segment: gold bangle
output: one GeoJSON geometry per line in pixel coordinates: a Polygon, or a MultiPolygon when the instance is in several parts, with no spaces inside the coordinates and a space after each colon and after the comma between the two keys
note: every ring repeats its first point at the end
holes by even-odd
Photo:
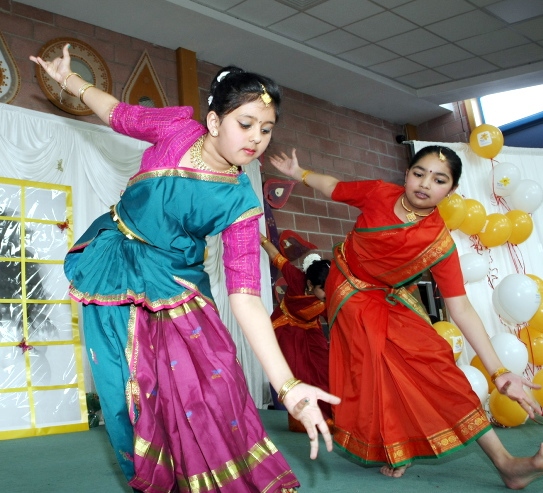
{"type": "Polygon", "coordinates": [[[307,176],[310,174],[314,173],[314,171],[309,170],[305,170],[302,172],[301,179],[302,183],[306,186],[309,187],[308,183],[306,181],[307,176]]]}
{"type": "Polygon", "coordinates": [[[492,374],[491,379],[492,383],[495,383],[495,380],[499,377],[507,373],[511,373],[511,371],[504,367],[501,367],[492,374]]]}
{"type": "Polygon", "coordinates": [[[62,84],[61,85],[61,89],[67,92],[73,96],[75,96],[72,92],[67,89],[67,82],[70,77],[74,75],[75,75],[81,78],[80,74],[74,72],[70,72],[65,78],[62,84]]]}
{"type": "Polygon", "coordinates": [[[82,103],[85,104],[83,98],[85,91],[91,87],[95,87],[94,84],[90,83],[85,83],[79,90],[79,98],[82,103]]]}
{"type": "Polygon", "coordinates": [[[297,385],[301,383],[302,383],[302,381],[294,377],[292,377],[285,382],[281,388],[278,393],[278,400],[281,404],[283,402],[288,392],[297,385]]]}
{"type": "Polygon", "coordinates": [[[265,242],[266,243],[270,241],[266,238],[264,240],[259,243],[261,244],[259,245],[264,246],[265,242]]]}

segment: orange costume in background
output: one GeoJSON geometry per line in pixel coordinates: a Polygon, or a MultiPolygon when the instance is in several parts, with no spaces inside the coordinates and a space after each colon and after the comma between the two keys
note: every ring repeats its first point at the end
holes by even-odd
{"type": "MultiPolygon", "coordinates": [[[[272,314],[271,319],[279,345],[295,377],[307,383],[318,387],[327,392],[329,388],[328,366],[329,352],[328,342],[325,336],[319,319],[322,315],[326,319],[326,310],[325,303],[313,295],[305,294],[307,285],[304,273],[293,265],[279,253],[272,261],[273,265],[280,270],[288,286],[280,305],[276,307],[272,314]]],[[[331,406],[327,403],[320,400],[319,405],[326,420],[331,418],[331,406]]]]}
{"type": "Polygon", "coordinates": [[[341,404],[334,406],[335,420],[334,440],[338,445],[364,463],[384,462],[394,467],[409,464],[413,459],[442,456],[476,439],[491,428],[478,398],[464,374],[456,365],[450,346],[433,328],[425,310],[412,293],[421,274],[430,268],[444,298],[464,295],[465,291],[456,247],[437,210],[418,222],[402,223],[394,212],[394,204],[403,191],[403,187],[379,181],[339,182],[332,195],[333,200],[346,203],[361,210],[354,228],[343,243],[334,247],[334,258],[325,288],[331,333],[330,360],[330,392],[342,398],[341,404]]]}

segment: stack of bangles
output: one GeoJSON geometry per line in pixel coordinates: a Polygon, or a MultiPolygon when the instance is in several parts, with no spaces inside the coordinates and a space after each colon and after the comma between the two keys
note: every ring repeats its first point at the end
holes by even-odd
{"type": "MultiPolygon", "coordinates": [[[[76,95],[71,92],[67,87],[67,82],[70,77],[74,75],[78,77],[83,80],[79,74],[74,72],[70,72],[65,78],[61,85],[60,99],[62,102],[62,92],[64,91],[71,95],[75,97],[76,95]]],[[[81,102],[81,103],[85,104],[83,98],[85,91],[91,87],[95,87],[95,85],[91,83],[84,83],[81,87],[78,92],[78,96],[81,102]]]]}
{"type": "Polygon", "coordinates": [[[502,367],[498,369],[490,376],[492,383],[495,383],[495,380],[499,377],[507,373],[511,373],[512,372],[504,367],[502,367]]]}
{"type": "Polygon", "coordinates": [[[301,383],[302,383],[302,381],[294,377],[292,377],[285,382],[281,388],[278,393],[278,401],[282,404],[288,392],[297,385],[301,383]]]}

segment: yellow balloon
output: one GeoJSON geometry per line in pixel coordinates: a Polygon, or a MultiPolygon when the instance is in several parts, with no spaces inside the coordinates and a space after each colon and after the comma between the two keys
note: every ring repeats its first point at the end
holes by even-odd
{"type": "Polygon", "coordinates": [[[533,221],[529,213],[516,209],[510,211],[505,214],[511,222],[512,226],[512,231],[510,236],[508,242],[512,244],[517,245],[527,240],[533,230],[533,221]]]}
{"type": "Polygon", "coordinates": [[[464,348],[464,339],[461,331],[455,325],[445,321],[439,321],[435,323],[434,322],[433,326],[438,334],[442,336],[449,344],[453,351],[453,355],[456,362],[459,358],[464,348]]]}
{"type": "Polygon", "coordinates": [[[487,214],[483,205],[475,199],[464,199],[466,207],[466,216],[458,229],[462,232],[469,236],[479,233],[485,224],[487,214]]]}
{"type": "Polygon", "coordinates": [[[463,221],[466,215],[466,207],[464,199],[460,195],[455,193],[449,197],[445,197],[437,206],[440,214],[449,230],[457,229],[463,221]]]}
{"type": "Polygon", "coordinates": [[[528,323],[532,328],[541,332],[543,332],[543,298],[541,302],[541,303],[533,317],[528,321],[528,323]]]}
{"type": "Polygon", "coordinates": [[[531,391],[536,401],[542,406],[543,406],[543,369],[542,369],[535,374],[533,379],[532,381],[533,383],[541,386],[541,389],[532,389],[531,391]]]}
{"type": "Polygon", "coordinates": [[[515,401],[511,400],[508,396],[501,394],[496,388],[490,393],[489,404],[490,412],[496,421],[503,426],[510,427],[518,426],[525,423],[528,416],[527,412],[515,401]]]}
{"type": "Polygon", "coordinates": [[[496,388],[494,384],[491,379],[491,377],[488,373],[486,369],[483,365],[478,355],[477,355],[471,360],[470,365],[473,366],[482,372],[486,379],[488,384],[489,392],[490,393],[496,388]]]}
{"type": "Polygon", "coordinates": [[[489,248],[501,245],[507,242],[512,232],[512,224],[508,217],[500,213],[487,214],[485,224],[478,234],[480,240],[483,245],[489,248]]]}
{"type": "Polygon", "coordinates": [[[543,333],[527,325],[527,326],[521,329],[519,333],[519,339],[527,346],[529,362],[537,366],[543,366],[543,333]]]}
{"type": "Polygon", "coordinates": [[[543,298],[543,280],[537,276],[533,274],[525,274],[532,279],[537,283],[539,292],[542,296],[543,298]]]}
{"type": "Polygon", "coordinates": [[[503,146],[504,140],[503,135],[500,129],[494,126],[486,124],[482,124],[475,128],[470,135],[470,147],[475,153],[481,157],[491,159],[498,155],[503,146]]]}

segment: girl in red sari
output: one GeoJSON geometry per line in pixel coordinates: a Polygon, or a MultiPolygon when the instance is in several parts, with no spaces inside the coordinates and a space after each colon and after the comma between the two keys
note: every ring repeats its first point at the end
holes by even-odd
{"type": "Polygon", "coordinates": [[[330,359],[330,390],[343,400],[334,409],[335,428],[334,442],[363,464],[386,463],[380,470],[386,476],[401,477],[414,459],[443,456],[473,441],[478,443],[494,464],[506,486],[513,489],[521,489],[543,474],[543,444],[533,457],[517,458],[510,455],[492,429],[480,402],[463,373],[456,365],[448,343],[434,330],[424,309],[412,294],[417,279],[425,270],[430,269],[444,298],[449,313],[479,356],[499,391],[519,403],[532,419],[543,411],[523,386],[535,388],[534,384],[504,368],[491,344],[482,322],[466,296],[456,247],[436,208],[437,204],[457,187],[461,172],[461,161],[453,151],[445,147],[429,146],[419,151],[408,166],[403,187],[380,181],[341,182],[333,177],[300,168],[294,150],[291,157],[283,153],[271,158],[271,163],[283,173],[318,190],[328,197],[360,209],[361,213],[345,241],[334,248],[334,259],[326,285],[326,296],[331,334],[330,359]]]}
{"type": "MultiPolygon", "coordinates": [[[[287,284],[287,289],[281,302],[273,311],[271,319],[279,345],[295,377],[328,392],[328,376],[329,347],[320,322],[321,315],[326,318],[325,295],[324,287],[331,263],[318,257],[314,260],[307,256],[308,264],[302,271],[290,263],[265,236],[261,235],[261,246],[269,256],[274,266],[280,270],[287,284]]],[[[327,422],[331,425],[332,412],[330,404],[321,401],[319,405],[327,422]]],[[[288,419],[290,431],[305,431],[303,425],[297,420],[289,415],[288,419]]]]}

